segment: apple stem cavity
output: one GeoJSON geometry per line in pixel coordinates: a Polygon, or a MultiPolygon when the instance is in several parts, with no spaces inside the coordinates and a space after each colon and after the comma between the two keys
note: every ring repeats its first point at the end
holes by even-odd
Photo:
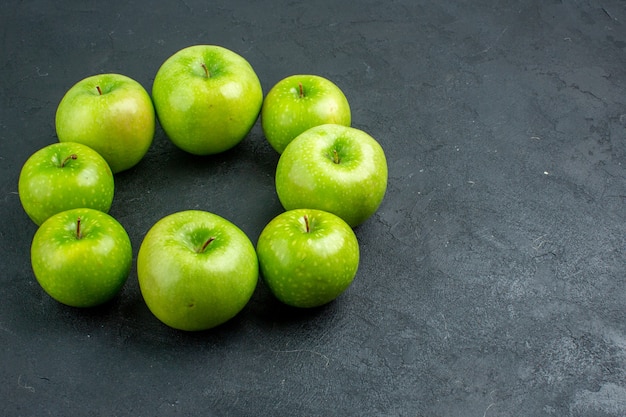
{"type": "Polygon", "coordinates": [[[100,86],[98,85],[97,84],[96,88],[99,94],[100,95],[102,95],[103,94],[100,86]]]}
{"type": "Polygon", "coordinates": [[[211,237],[205,241],[205,242],[197,251],[197,253],[204,253],[209,244],[215,240],[215,237],[213,236],[211,237]]]}
{"type": "Polygon", "coordinates": [[[61,168],[65,167],[67,163],[71,160],[75,160],[77,159],[77,155],[76,154],[72,154],[68,156],[62,161],[62,162],[60,166],[61,168]]]}
{"type": "Polygon", "coordinates": [[[205,63],[202,63],[201,65],[205,72],[206,78],[211,78],[211,75],[205,63]]]}
{"type": "Polygon", "coordinates": [[[82,218],[78,217],[76,223],[76,238],[78,239],[82,239],[81,223],[81,219],[82,218]]]}

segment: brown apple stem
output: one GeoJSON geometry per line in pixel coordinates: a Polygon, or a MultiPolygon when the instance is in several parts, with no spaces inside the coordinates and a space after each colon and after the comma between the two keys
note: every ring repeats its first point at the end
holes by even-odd
{"type": "Polygon", "coordinates": [[[97,84],[96,88],[100,96],[101,94],[102,96],[102,91],[100,86],[98,85],[97,84]]]}
{"type": "Polygon", "coordinates": [[[201,65],[205,72],[206,78],[210,78],[211,76],[211,75],[205,63],[202,63],[201,65]]]}
{"type": "Polygon", "coordinates": [[[338,153],[336,149],[333,149],[333,161],[335,164],[339,164],[340,162],[340,158],[338,153]]]}
{"type": "Polygon", "coordinates": [[[65,167],[66,164],[71,160],[75,160],[77,159],[77,155],[75,154],[71,154],[63,160],[60,166],[61,168],[65,167]]]}
{"type": "Polygon", "coordinates": [[[81,219],[82,218],[78,217],[76,223],[76,235],[77,239],[81,239],[82,238],[81,227],[81,219]]]}
{"type": "Polygon", "coordinates": [[[209,244],[215,240],[215,238],[216,237],[212,236],[202,245],[202,247],[197,250],[197,253],[204,253],[209,244]]]}
{"type": "Polygon", "coordinates": [[[308,215],[305,214],[303,217],[304,218],[306,233],[310,233],[310,225],[308,215]]]}
{"type": "Polygon", "coordinates": [[[299,97],[302,98],[304,97],[304,89],[302,83],[299,83],[299,97]]]}

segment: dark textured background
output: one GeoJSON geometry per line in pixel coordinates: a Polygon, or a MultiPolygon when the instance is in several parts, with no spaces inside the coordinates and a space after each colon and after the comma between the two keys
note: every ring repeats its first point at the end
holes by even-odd
{"type": "MultiPolygon", "coordinates": [[[[626,2],[618,0],[455,0],[260,2],[230,1],[11,1],[0,2],[0,156],[2,273],[0,279],[0,414],[8,416],[475,416],[626,416],[626,2]],[[134,268],[121,295],[104,307],[83,311],[61,306],[42,292],[30,270],[29,245],[36,228],[22,210],[16,190],[20,166],[35,150],[56,141],[53,116],[63,93],[81,78],[100,72],[119,72],[139,80],[149,92],[159,64],[179,49],[197,43],[219,44],[240,53],[254,66],[266,93],[277,80],[295,73],[313,73],[333,79],[345,92],[353,109],[353,125],[376,137],[386,150],[390,172],[388,193],[377,214],[356,230],[363,254],[355,284],[333,304],[308,312],[281,307],[260,284],[250,304],[236,319],[212,331],[189,334],[168,329],[151,316],[141,298],[134,268]]],[[[232,220],[255,242],[264,225],[281,210],[272,183],[277,156],[266,143],[258,124],[237,148],[216,157],[190,157],[172,146],[159,128],[145,161],[116,177],[116,196],[111,212],[128,230],[136,252],[147,229],[162,216],[188,208],[208,210],[232,220]]]]}

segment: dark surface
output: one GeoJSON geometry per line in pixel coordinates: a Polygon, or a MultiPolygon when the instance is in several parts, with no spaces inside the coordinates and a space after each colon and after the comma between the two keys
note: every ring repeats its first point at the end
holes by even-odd
{"type": "MultiPolygon", "coordinates": [[[[616,0],[388,1],[246,3],[242,1],[206,2],[185,0],[168,2],[8,1],[0,3],[0,139],[2,275],[0,279],[0,416],[146,416],[626,416],[626,402],[626,2],[616,0]],[[197,43],[215,43],[240,53],[254,66],[266,92],[282,77],[300,72],[328,76],[344,90],[353,108],[353,125],[375,136],[387,151],[390,177],[387,195],[377,214],[356,230],[362,253],[359,275],[346,293],[328,307],[301,312],[278,305],[261,283],[250,304],[236,319],[212,331],[190,334],[167,329],[149,313],[139,293],[135,266],[122,293],[111,303],[89,311],[62,307],[43,293],[30,270],[29,245],[36,228],[22,210],[16,190],[20,166],[35,150],[56,141],[53,115],[64,92],[82,77],[102,72],[119,72],[136,79],[149,91],[159,65],[178,49],[197,43]]],[[[281,210],[272,179],[278,157],[266,143],[258,124],[237,148],[216,157],[192,157],[173,147],[159,128],[147,157],[135,168],[116,177],[116,197],[110,213],[127,228],[136,252],[146,231],[158,218],[188,208],[208,210],[232,220],[255,242],[264,225],[281,210]]]]}

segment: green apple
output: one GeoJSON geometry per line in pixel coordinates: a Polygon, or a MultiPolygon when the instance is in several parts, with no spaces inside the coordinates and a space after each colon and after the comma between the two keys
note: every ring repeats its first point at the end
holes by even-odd
{"type": "Polygon", "coordinates": [[[250,299],[256,287],[259,270],[255,249],[246,234],[234,224],[224,218],[210,212],[195,210],[187,210],[171,214],[157,221],[146,234],[140,247],[137,260],[137,272],[141,293],[150,311],[165,324],[175,329],[191,331],[210,329],[231,319],[241,311],[250,299]]]}
{"type": "Polygon", "coordinates": [[[68,90],[58,105],[55,121],[57,135],[60,142],[79,142],[89,146],[98,152],[106,159],[114,173],[129,169],[137,164],[146,154],[153,140],[155,129],[155,112],[150,96],[140,83],[124,75],[108,73],[91,76],[78,82],[68,90]]]}
{"type": "Polygon", "coordinates": [[[231,148],[241,142],[251,129],[259,115],[263,99],[262,87],[256,74],[249,62],[235,52],[216,45],[193,45],[180,50],[168,58],[158,70],[153,83],[152,95],[159,122],[170,140],[178,147],[187,152],[198,155],[207,155],[222,152],[231,148]]]}
{"type": "Polygon", "coordinates": [[[348,101],[341,89],[331,81],[321,76],[301,74],[289,76],[276,83],[266,96],[261,111],[261,121],[264,134],[269,143],[277,152],[282,153],[288,144],[301,133],[312,127],[323,124],[336,124],[350,126],[351,122],[351,113],[348,101]]]}
{"type": "Polygon", "coordinates": [[[107,213],[112,205],[114,194],[114,179],[110,167],[100,154],[87,146],[79,143],[65,142],[48,145],[30,156],[24,164],[21,170],[18,182],[18,190],[21,203],[26,213],[37,225],[41,225],[46,219],[55,214],[73,208],[93,208],[107,213]]]}
{"type": "Polygon", "coordinates": [[[35,277],[46,293],[59,302],[74,307],[92,307],[110,300],[121,290],[129,274],[132,262],[132,249],[129,237],[122,225],[110,215],[97,210],[86,208],[77,208],[58,213],[47,219],[36,232],[31,245],[31,262],[35,277]]]}
{"type": "Polygon", "coordinates": [[[349,287],[355,277],[359,262],[359,244],[351,227],[339,217],[331,213],[313,209],[297,209],[287,211],[277,216],[268,223],[259,236],[257,244],[257,253],[262,277],[272,293],[285,304],[304,308],[321,306],[335,299],[349,287]]]}
{"type": "Polygon", "coordinates": [[[362,223],[375,213],[382,201],[386,192],[388,172],[385,154],[379,143],[364,131],[350,127],[333,124],[327,124],[314,127],[302,133],[289,144],[279,159],[275,176],[276,190],[280,201],[286,210],[301,208],[315,208],[336,214],[353,227],[362,223]]]}

